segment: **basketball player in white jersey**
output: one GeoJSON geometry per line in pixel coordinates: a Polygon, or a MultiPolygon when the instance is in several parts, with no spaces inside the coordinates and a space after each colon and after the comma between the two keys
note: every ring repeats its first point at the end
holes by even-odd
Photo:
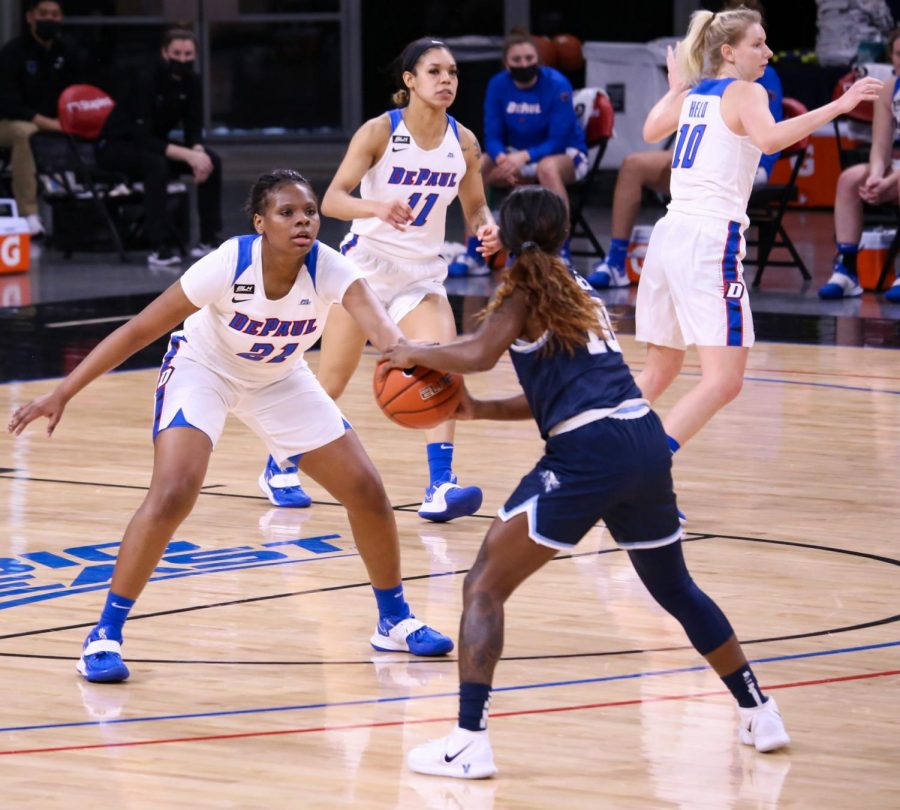
{"type": "MultiPolygon", "coordinates": [[[[481,152],[476,137],[447,114],[458,88],[457,63],[447,46],[437,39],[422,38],[407,45],[399,60],[399,78],[403,88],[393,95],[397,108],[368,121],[356,132],[322,202],[323,214],[353,222],[340,250],[358,266],[392,318],[409,339],[444,343],[456,337],[455,321],[443,284],[447,271],[446,262],[438,255],[444,239],[447,208],[458,194],[468,226],[480,239],[485,256],[499,249],[497,229],[485,198],[480,166],[481,152]],[[352,195],[359,185],[359,196],[352,195]]],[[[452,470],[454,423],[450,421],[425,432],[430,479],[419,516],[439,523],[475,513],[483,500],[479,487],[460,487],[452,470]]],[[[330,317],[323,341],[318,378],[331,397],[339,397],[356,368],[367,339],[364,332],[350,314],[337,307],[330,317]]],[[[304,506],[310,503],[293,471],[278,470],[270,458],[259,484],[275,505],[304,506]]]]}
{"type": "Polygon", "coordinates": [[[687,345],[696,344],[702,371],[701,381],[671,408],[663,421],[673,453],[740,392],[749,350],[755,339],[741,260],[745,252],[743,233],[748,224],[746,209],[761,153],[779,152],[864,100],[874,100],[883,84],[872,78],[860,79],[841,98],[808,113],[776,123],[769,109],[766,89],[757,83],[771,56],[758,12],[742,7],[724,12],[695,11],[687,35],[676,52],[668,52],[669,90],[648,114],[643,131],[646,142],[658,142],[677,131],[671,174],[671,201],[666,215],[654,226],[643,268],[636,303],[636,338],[648,344],[646,363],[636,381],[644,396],[653,403],[680,373],[687,345]]]}
{"type": "Polygon", "coordinates": [[[125,531],[106,601],[98,623],[87,635],[77,669],[90,682],[117,682],[127,679],[130,673],[122,658],[123,623],[158,563],[175,530],[190,513],[200,491],[212,452],[230,411],[257,433],[280,463],[298,464],[345,506],[355,541],[373,586],[380,618],[370,644],[377,649],[439,656],[452,650],[453,642],[413,617],[403,596],[397,525],[379,476],[358,439],[305,362],[302,355],[319,337],[330,307],[339,301],[378,347],[385,348],[403,337],[352,263],[316,239],[320,224],[317,198],[307,180],[293,170],[276,170],[258,178],[247,204],[256,234],[231,239],[199,261],[139,314],[108,336],[51,392],[15,410],[8,429],[17,434],[38,417],[48,417],[48,434],[52,434],[69,400],[87,384],[184,321],[184,330],[174,332],[158,378],[154,416],[154,467],[149,491],[125,531]]]}

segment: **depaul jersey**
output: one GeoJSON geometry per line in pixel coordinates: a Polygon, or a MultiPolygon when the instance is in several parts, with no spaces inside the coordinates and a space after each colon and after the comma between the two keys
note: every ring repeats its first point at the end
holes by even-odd
{"type": "Polygon", "coordinates": [[[546,439],[553,427],[570,418],[589,410],[613,409],[629,400],[640,400],[642,395],[634,380],[613,332],[608,314],[602,301],[585,280],[573,273],[578,282],[593,299],[598,309],[598,320],[608,335],[605,339],[590,332],[586,346],[577,347],[573,355],[559,347],[548,353],[539,351],[550,338],[549,332],[534,342],[518,340],[510,346],[509,353],[515,370],[541,434],[546,439]]]}
{"type": "Polygon", "coordinates": [[[691,215],[697,214],[741,223],[744,228],[749,224],[746,209],[762,151],[746,136],[739,136],[730,130],[721,116],[720,104],[724,92],[734,78],[703,80],[691,90],[683,102],[676,135],[670,185],[671,199],[668,209],[691,215]]]}
{"type": "Polygon", "coordinates": [[[341,300],[348,287],[361,276],[353,263],[328,246],[315,240],[289,294],[277,300],[267,299],[263,279],[261,257],[262,236],[250,235],[232,238],[190,267],[179,280],[185,295],[200,310],[187,318],[184,324],[185,345],[178,351],[226,377],[242,383],[268,383],[286,376],[298,365],[305,364],[303,354],[320,337],[330,305],[341,300]]]}
{"type": "Polygon", "coordinates": [[[458,187],[467,169],[455,120],[448,115],[445,135],[439,146],[430,150],[422,149],[415,141],[403,121],[402,110],[389,111],[392,132],[382,158],[361,178],[360,193],[363,199],[390,201],[401,200],[407,203],[412,211],[413,217],[404,231],[399,231],[375,217],[352,220],[351,232],[368,240],[367,245],[391,257],[414,260],[436,258],[444,242],[447,207],[458,196],[458,187]]]}

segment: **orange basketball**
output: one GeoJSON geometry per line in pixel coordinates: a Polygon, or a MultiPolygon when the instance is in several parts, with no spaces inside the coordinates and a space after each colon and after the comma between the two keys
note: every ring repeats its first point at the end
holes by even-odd
{"type": "Polygon", "coordinates": [[[554,41],[545,36],[540,35],[536,35],[532,37],[537,48],[540,60],[542,64],[551,67],[555,67],[557,63],[557,47],[554,41]]]}
{"type": "Polygon", "coordinates": [[[559,34],[552,39],[556,47],[557,61],[557,67],[564,71],[577,71],[582,69],[585,64],[581,39],[569,34],[559,34]]]}
{"type": "Polygon", "coordinates": [[[387,417],[401,426],[418,429],[432,428],[447,420],[456,409],[462,393],[462,377],[457,374],[437,371],[417,366],[407,369],[391,368],[383,378],[379,377],[381,369],[386,361],[381,361],[376,369],[373,381],[373,389],[376,402],[387,417]]]}

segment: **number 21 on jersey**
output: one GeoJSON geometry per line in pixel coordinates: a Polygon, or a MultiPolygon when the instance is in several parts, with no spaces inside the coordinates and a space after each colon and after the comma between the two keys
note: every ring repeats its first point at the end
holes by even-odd
{"type": "Polygon", "coordinates": [[[707,124],[699,124],[692,127],[690,124],[683,124],[679,130],[672,163],[672,169],[682,168],[688,169],[693,166],[700,143],[707,128],[707,124]]]}

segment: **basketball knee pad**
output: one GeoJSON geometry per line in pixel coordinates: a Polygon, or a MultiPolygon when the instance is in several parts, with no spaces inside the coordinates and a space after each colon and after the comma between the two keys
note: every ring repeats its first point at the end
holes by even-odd
{"type": "Polygon", "coordinates": [[[682,625],[692,644],[702,656],[716,649],[733,635],[733,629],[722,611],[710,597],[698,587],[690,575],[685,564],[680,541],[660,548],[628,552],[629,556],[642,582],[657,602],[682,625]]]}

